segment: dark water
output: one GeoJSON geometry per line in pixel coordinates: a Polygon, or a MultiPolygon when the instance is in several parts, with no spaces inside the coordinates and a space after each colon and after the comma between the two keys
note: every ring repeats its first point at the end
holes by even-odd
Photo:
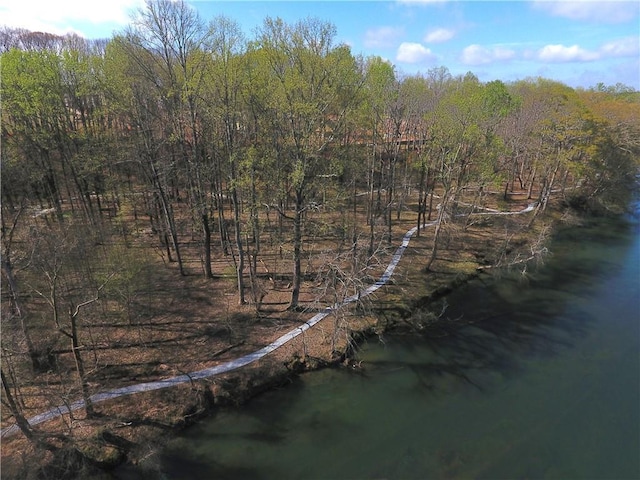
{"type": "Polygon", "coordinates": [[[452,331],[434,330],[423,338],[386,337],[384,345],[374,338],[361,351],[363,371],[330,370],[304,375],[285,388],[265,394],[236,411],[223,412],[183,433],[148,467],[166,479],[228,478],[275,479],[394,479],[459,478],[640,479],[640,231],[637,224],[627,225],[603,220],[599,226],[577,229],[560,236],[551,247],[553,254],[542,268],[526,275],[516,274],[496,282],[479,281],[449,297],[447,315],[462,326],[452,331]]]}

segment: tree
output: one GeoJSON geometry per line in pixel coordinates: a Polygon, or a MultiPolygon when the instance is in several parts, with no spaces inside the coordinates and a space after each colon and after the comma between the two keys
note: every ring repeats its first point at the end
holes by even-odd
{"type": "Polygon", "coordinates": [[[239,165],[244,145],[240,140],[244,130],[239,126],[246,121],[242,96],[245,80],[245,60],[243,56],[245,49],[245,40],[238,25],[226,17],[219,17],[211,22],[209,40],[212,60],[207,71],[208,77],[204,87],[206,119],[213,131],[210,137],[214,142],[218,137],[222,141],[212,147],[212,151],[219,152],[228,170],[228,182],[233,212],[234,236],[237,258],[234,256],[236,270],[239,304],[245,304],[244,272],[246,254],[242,236],[244,228],[241,219],[241,201],[239,192],[241,185],[239,165]]]}
{"type": "MultiPolygon", "coordinates": [[[[145,8],[139,11],[126,35],[119,43],[126,53],[132,74],[144,82],[149,89],[136,89],[135,93],[140,96],[141,110],[153,109],[150,113],[161,117],[162,125],[158,127],[162,133],[164,153],[176,167],[176,172],[188,184],[189,200],[195,222],[200,223],[203,249],[203,268],[205,276],[211,277],[211,247],[210,202],[205,174],[207,170],[204,160],[199,120],[201,105],[200,101],[205,56],[200,53],[208,32],[196,11],[182,1],[155,0],[147,2],[145,8]],[[146,99],[149,93],[153,93],[153,99],[146,99]],[[162,105],[158,111],[156,105],[162,105]]],[[[184,274],[173,216],[166,194],[162,186],[157,165],[157,145],[151,136],[152,129],[138,121],[149,161],[151,179],[156,186],[181,273],[184,274]]]]}
{"type": "Polygon", "coordinates": [[[433,124],[437,120],[437,116],[433,115],[453,79],[446,67],[437,67],[429,70],[425,78],[417,78],[413,80],[415,92],[418,98],[415,102],[416,113],[413,115],[421,117],[415,123],[415,151],[419,168],[419,179],[418,184],[419,194],[418,199],[417,234],[420,235],[421,224],[431,219],[435,189],[435,179],[437,167],[435,154],[432,154],[434,137],[432,135],[434,131],[433,124]],[[427,196],[430,196],[429,205],[427,209],[427,196]]]}
{"type": "Polygon", "coordinates": [[[56,54],[46,51],[25,52],[14,49],[2,55],[3,74],[2,91],[3,104],[2,133],[8,144],[4,152],[8,158],[3,158],[3,169],[8,168],[14,176],[20,175],[20,181],[15,184],[5,184],[7,191],[2,194],[9,197],[32,196],[42,204],[55,209],[59,221],[62,221],[63,186],[66,178],[60,175],[62,168],[54,154],[57,148],[56,131],[59,131],[60,119],[66,117],[60,92],[60,77],[59,60],[56,54]],[[16,187],[26,189],[16,192],[16,187]],[[23,165],[18,169],[17,164],[23,165]]]}
{"type": "Polygon", "coordinates": [[[586,134],[584,124],[586,111],[580,103],[573,89],[561,83],[540,80],[537,85],[544,100],[544,115],[540,120],[533,136],[539,143],[539,160],[537,164],[539,175],[540,191],[535,213],[532,217],[532,223],[539,212],[546,209],[552,193],[558,179],[563,177],[563,186],[568,175],[573,172],[575,178],[579,178],[580,163],[584,153],[586,134]]]}
{"type": "Polygon", "coordinates": [[[35,278],[30,287],[33,293],[43,299],[48,306],[53,329],[69,342],[80,389],[88,418],[96,415],[91,400],[91,394],[87,378],[87,370],[82,351],[87,349],[87,339],[82,337],[82,320],[85,310],[98,302],[102,291],[111,276],[99,283],[93,270],[92,263],[99,252],[90,249],[92,235],[81,226],[69,225],[64,231],[53,229],[40,236],[35,229],[33,263],[39,274],[40,279],[35,278]]]}
{"type": "Polygon", "coordinates": [[[382,192],[385,173],[389,174],[389,169],[385,169],[384,164],[385,159],[382,154],[385,143],[385,132],[389,124],[387,117],[391,100],[397,93],[397,85],[396,74],[393,66],[379,57],[369,58],[366,66],[364,87],[365,95],[365,100],[363,104],[364,116],[363,123],[367,132],[371,135],[367,142],[371,146],[369,164],[368,183],[369,199],[368,208],[369,238],[369,256],[373,256],[375,241],[375,225],[382,214],[389,211],[390,205],[382,206],[382,192]]]}
{"type": "MultiPolygon", "coordinates": [[[[169,261],[173,261],[172,248],[181,274],[185,274],[175,217],[171,191],[175,187],[176,171],[167,148],[168,138],[167,126],[169,122],[162,101],[163,94],[157,90],[162,86],[154,83],[158,78],[154,77],[154,65],[147,54],[123,37],[117,37],[108,45],[105,64],[108,94],[113,101],[110,107],[113,116],[118,119],[127,133],[119,140],[125,145],[129,144],[132,151],[128,152],[121,147],[121,154],[139,167],[140,173],[153,188],[153,203],[157,203],[159,212],[158,233],[167,250],[169,261]]],[[[149,206],[152,218],[154,208],[149,206]]],[[[156,226],[151,224],[155,232],[156,226]]]]}
{"type": "Polygon", "coordinates": [[[302,273],[301,264],[304,214],[312,206],[307,201],[314,180],[325,171],[327,164],[323,162],[322,156],[329,144],[340,135],[346,111],[351,107],[352,99],[342,92],[354,87],[349,71],[340,66],[353,67],[355,62],[343,62],[351,56],[345,47],[333,47],[335,26],[316,19],[308,19],[290,26],[279,19],[267,18],[258,34],[254,49],[260,50],[274,80],[267,107],[272,110],[274,134],[278,137],[287,175],[285,188],[293,197],[293,215],[289,216],[284,210],[280,209],[280,214],[293,222],[293,265],[291,309],[298,307],[302,273]]]}
{"type": "Polygon", "coordinates": [[[436,258],[440,239],[446,221],[455,222],[465,217],[460,211],[462,194],[469,183],[474,182],[481,193],[488,178],[496,171],[495,163],[503,146],[495,134],[497,126],[503,117],[510,111],[511,99],[504,85],[500,82],[492,82],[486,85],[481,84],[475,76],[468,74],[451,83],[435,109],[427,116],[432,130],[432,141],[430,145],[430,154],[436,157],[436,179],[443,189],[435,223],[433,247],[426,269],[429,270],[436,258]]]}
{"type": "Polygon", "coordinates": [[[588,133],[587,146],[585,150],[584,167],[574,189],[568,193],[570,204],[578,208],[588,208],[596,210],[624,211],[629,201],[628,193],[632,190],[630,186],[634,183],[640,155],[640,131],[635,119],[640,101],[640,96],[631,94],[628,88],[620,85],[613,87],[600,86],[597,92],[588,91],[584,92],[578,91],[578,95],[588,109],[585,127],[588,133]]]}
{"type": "Polygon", "coordinates": [[[16,255],[14,247],[14,236],[18,229],[18,225],[26,209],[26,202],[23,198],[22,203],[17,211],[12,211],[3,203],[0,210],[1,226],[1,272],[5,280],[2,284],[8,286],[11,304],[9,311],[3,318],[3,322],[9,322],[17,318],[20,325],[20,329],[27,347],[27,352],[34,370],[37,371],[41,369],[40,354],[33,340],[27,323],[28,311],[22,300],[20,288],[16,275],[15,256],[26,256],[24,251],[16,255]]]}

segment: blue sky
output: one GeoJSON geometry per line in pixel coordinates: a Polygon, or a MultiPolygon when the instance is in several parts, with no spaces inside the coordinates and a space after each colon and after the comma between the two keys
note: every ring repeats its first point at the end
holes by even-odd
{"type": "MultiPolygon", "coordinates": [[[[237,21],[247,36],[268,16],[281,18],[289,22],[312,16],[331,21],[337,28],[337,42],[350,44],[353,54],[378,55],[392,62],[400,73],[412,74],[445,65],[455,76],[472,70],[483,82],[498,79],[508,81],[539,76],[558,80],[575,87],[589,87],[601,82],[610,85],[620,82],[640,90],[640,1],[579,1],[523,0],[505,1],[407,0],[385,1],[267,1],[230,1],[188,0],[205,20],[223,14],[237,21]]],[[[0,24],[56,33],[75,32],[89,38],[107,37],[127,24],[131,10],[141,6],[144,0],[0,0],[0,24]]]]}

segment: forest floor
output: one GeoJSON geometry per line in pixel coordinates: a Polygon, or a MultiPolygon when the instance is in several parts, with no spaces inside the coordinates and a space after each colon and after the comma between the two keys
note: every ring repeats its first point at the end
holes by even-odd
{"type": "MultiPolygon", "coordinates": [[[[117,398],[95,405],[98,416],[89,420],[81,410],[37,426],[43,432],[71,435],[75,448],[93,460],[92,465],[73,465],[81,461],[72,456],[52,463],[50,472],[81,470],[97,479],[94,465],[107,469],[125,460],[135,464],[157,451],[170,432],[189,424],[219,407],[240,404],[262,391],[287,382],[295,373],[328,365],[352,366],[354,340],[363,335],[375,335],[393,327],[416,328],[410,314],[416,304],[426,305],[477,274],[482,267],[526,257],[544,229],[540,222],[527,229],[531,214],[506,216],[480,216],[470,225],[449,224],[436,261],[428,273],[424,268],[431,251],[433,239],[432,227],[413,237],[389,284],[374,293],[368,306],[363,311],[347,308],[325,318],[312,328],[258,361],[237,370],[190,384],[117,398]]],[[[277,245],[261,262],[264,295],[259,311],[255,305],[239,305],[232,261],[224,255],[214,259],[213,271],[225,273],[213,279],[202,278],[197,252],[191,252],[186,276],[177,275],[175,266],[160,255],[144,266],[144,285],[130,301],[129,322],[118,321],[105,303],[102,321],[93,323],[91,333],[95,348],[87,362],[92,365],[89,378],[93,393],[196,371],[229,361],[261,348],[308,319],[330,303],[318,304],[320,282],[311,276],[303,285],[299,302],[308,309],[287,310],[292,289],[286,275],[290,254],[288,245],[277,245]]],[[[73,379],[73,370],[69,365],[66,371],[39,375],[22,387],[26,418],[81,397],[73,379]]],[[[51,452],[37,452],[21,433],[2,439],[2,478],[25,478],[34,471],[34,464],[42,465],[52,461],[51,452]]],[[[409,205],[397,220],[394,212],[391,244],[379,254],[380,263],[370,274],[375,280],[380,276],[406,231],[417,223],[414,206],[409,205]]],[[[506,211],[520,211],[529,204],[525,194],[512,194],[508,202],[494,201],[485,206],[506,211]]],[[[341,249],[334,241],[319,237],[305,245],[319,254],[308,256],[322,262],[323,254],[341,249]]],[[[2,428],[14,422],[3,406],[2,428]]],[[[72,355],[61,353],[61,357],[70,365],[72,355]]],[[[305,268],[310,272],[319,265],[308,264],[305,268]]]]}

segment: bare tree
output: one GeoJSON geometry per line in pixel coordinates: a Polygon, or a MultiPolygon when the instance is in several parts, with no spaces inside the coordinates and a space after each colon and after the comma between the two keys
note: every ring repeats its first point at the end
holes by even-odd
{"type": "Polygon", "coordinates": [[[38,235],[34,240],[38,245],[34,255],[34,266],[39,272],[41,279],[33,282],[30,286],[33,292],[47,303],[54,330],[68,340],[88,418],[94,416],[95,412],[91,400],[91,394],[87,378],[87,367],[82,351],[91,349],[82,331],[82,313],[91,306],[99,301],[101,292],[112,275],[109,275],[99,284],[91,265],[91,259],[97,252],[89,252],[87,242],[87,230],[68,228],[66,232],[50,231],[43,235],[38,235]]]}

